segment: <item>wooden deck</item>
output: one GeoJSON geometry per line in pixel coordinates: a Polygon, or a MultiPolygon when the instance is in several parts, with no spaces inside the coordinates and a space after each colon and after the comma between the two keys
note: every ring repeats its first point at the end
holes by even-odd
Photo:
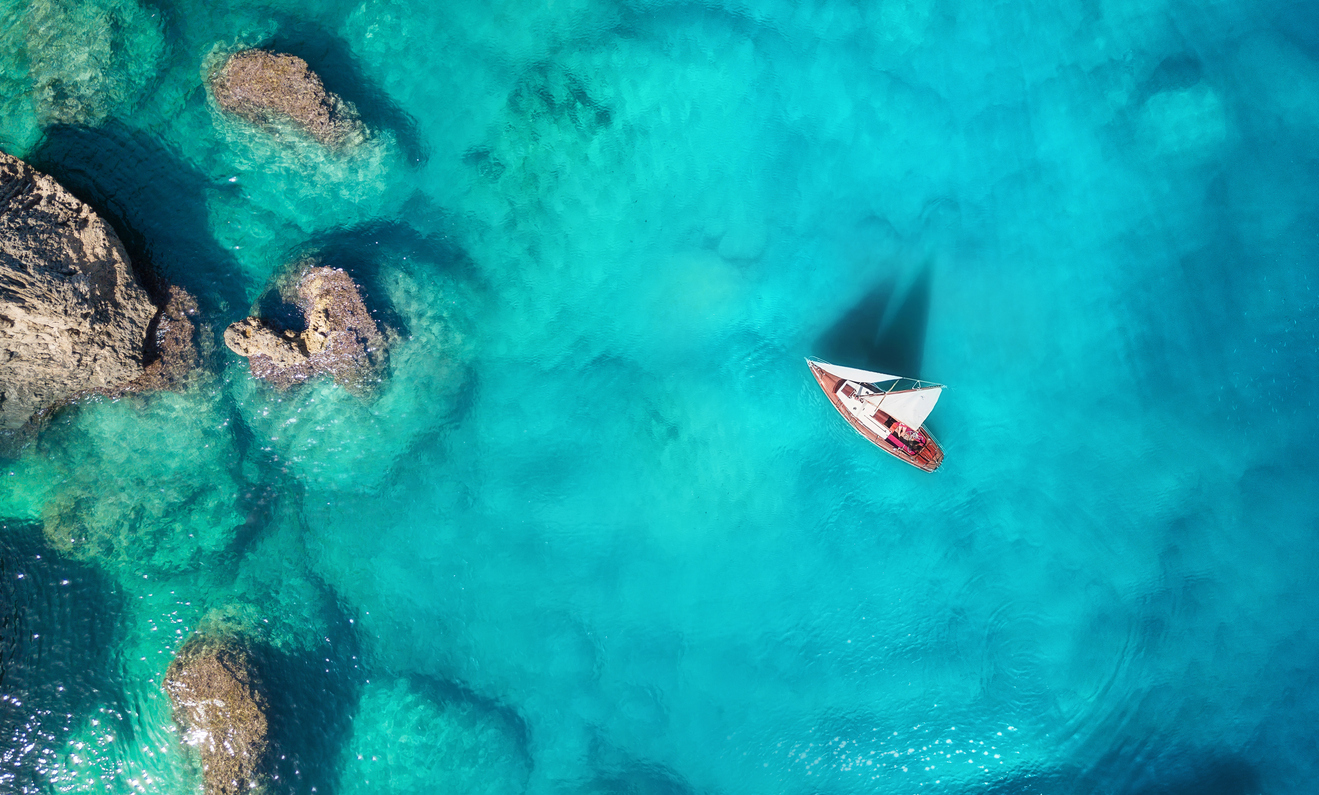
{"type": "MultiPolygon", "coordinates": [[[[838,397],[837,393],[844,380],[818,367],[812,362],[808,362],[814,376],[834,407],[856,431],[882,450],[903,461],[927,472],[934,472],[941,464],[945,455],[937,441],[928,430],[919,429],[928,440],[920,451],[913,454],[894,433],[884,439],[865,425],[845,407],[838,397]]],[[[885,427],[890,427],[896,422],[883,411],[877,410],[873,418],[885,427]]]]}

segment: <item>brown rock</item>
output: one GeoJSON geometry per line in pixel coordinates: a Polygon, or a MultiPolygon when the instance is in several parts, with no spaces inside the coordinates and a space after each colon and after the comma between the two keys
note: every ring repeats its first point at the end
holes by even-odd
{"type": "Polygon", "coordinates": [[[90,394],[112,394],[158,387],[159,379],[137,382],[147,375],[148,362],[154,358],[170,369],[195,366],[195,355],[182,364],[171,354],[191,347],[191,323],[185,319],[192,300],[180,291],[171,292],[171,309],[157,322],[157,309],[143,289],[115,232],[105,221],[51,178],[13,157],[0,152],[0,433],[20,430],[47,409],[90,394]]]}
{"type": "Polygon", "coordinates": [[[300,332],[277,328],[264,318],[250,317],[229,326],[224,335],[227,346],[236,353],[247,358],[252,374],[283,389],[321,374],[330,374],[337,384],[361,393],[377,380],[385,359],[385,339],[363,302],[357,286],[343,269],[323,267],[305,267],[286,299],[300,309],[305,321],[305,330],[300,332]]]}
{"type": "Polygon", "coordinates": [[[211,637],[194,634],[182,647],[168,668],[163,686],[171,702],[175,721],[183,733],[182,742],[197,749],[201,759],[206,795],[241,795],[259,787],[265,778],[269,746],[267,712],[268,706],[252,655],[243,642],[235,637],[211,637]]]}
{"type": "Polygon", "coordinates": [[[293,124],[325,146],[336,148],[363,141],[367,134],[353,106],[325,89],[320,79],[300,57],[251,48],[233,54],[211,75],[210,85],[213,96],[223,110],[260,125],[269,127],[284,122],[293,124]]]}
{"type": "Polygon", "coordinates": [[[132,383],[129,391],[180,390],[200,365],[200,356],[197,347],[196,327],[192,319],[198,310],[195,299],[181,288],[172,285],[168,289],[165,303],[155,318],[146,346],[147,363],[143,376],[132,383]]]}
{"type": "Polygon", "coordinates": [[[250,317],[230,325],[225,331],[224,338],[227,346],[236,353],[249,359],[254,374],[264,378],[266,369],[277,371],[304,369],[308,372],[303,376],[292,380],[304,380],[311,375],[309,357],[300,335],[289,331],[277,332],[258,317],[250,317]]]}

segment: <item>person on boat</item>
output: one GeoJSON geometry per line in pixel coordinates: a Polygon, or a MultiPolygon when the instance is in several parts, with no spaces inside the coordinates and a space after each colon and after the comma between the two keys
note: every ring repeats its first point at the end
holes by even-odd
{"type": "Polygon", "coordinates": [[[918,430],[914,430],[905,424],[900,422],[894,422],[893,429],[899,439],[903,442],[903,446],[913,454],[919,453],[925,447],[926,441],[924,434],[918,430]]]}

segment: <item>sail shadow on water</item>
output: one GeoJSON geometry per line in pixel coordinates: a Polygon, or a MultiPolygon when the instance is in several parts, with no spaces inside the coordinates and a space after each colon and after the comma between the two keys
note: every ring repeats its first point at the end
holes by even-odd
{"type": "Polygon", "coordinates": [[[922,378],[921,368],[929,312],[931,273],[929,266],[924,266],[904,291],[894,277],[883,280],[873,287],[815,341],[814,354],[827,361],[851,367],[893,373],[913,378],[922,378]]]}

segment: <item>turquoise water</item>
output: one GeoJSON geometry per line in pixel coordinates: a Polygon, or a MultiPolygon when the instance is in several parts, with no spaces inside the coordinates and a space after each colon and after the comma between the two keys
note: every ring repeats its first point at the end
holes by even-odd
{"type": "Polygon", "coordinates": [[[1319,16],[1308,4],[1107,0],[1045,3],[845,2],[174,2],[170,0],[0,0],[0,147],[50,173],[111,220],[148,278],[182,285],[199,298],[210,372],[186,393],[90,403],[65,412],[3,472],[0,791],[75,793],[199,792],[197,765],[182,753],[160,683],[171,655],[197,627],[239,625],[270,647],[276,793],[728,793],[1286,793],[1313,787],[1319,717],[1316,456],[1316,268],[1319,234],[1319,16]],[[399,332],[387,385],[368,402],[321,382],[283,395],[254,382],[218,339],[291,261],[310,251],[354,274],[381,323],[399,332]],[[303,56],[373,129],[369,144],[341,155],[220,116],[201,84],[217,53],[252,44],[303,56]],[[948,461],[931,477],[869,448],[829,407],[801,361],[808,354],[950,384],[932,422],[948,461]]]}

